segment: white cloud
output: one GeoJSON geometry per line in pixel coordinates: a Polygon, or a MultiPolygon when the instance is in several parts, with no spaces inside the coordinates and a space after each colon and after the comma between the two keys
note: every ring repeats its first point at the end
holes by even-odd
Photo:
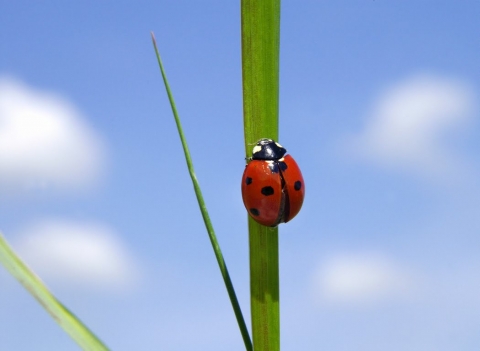
{"type": "Polygon", "coordinates": [[[351,146],[357,156],[388,168],[406,171],[430,177],[445,179],[465,175],[468,171],[468,163],[458,150],[454,148],[452,143],[459,132],[465,131],[467,126],[471,123],[475,107],[475,102],[473,90],[467,83],[457,80],[428,75],[417,75],[403,81],[389,88],[380,96],[375,104],[363,130],[353,138],[351,146]]]}
{"type": "Polygon", "coordinates": [[[83,117],[74,106],[61,96],[34,89],[16,80],[5,78],[0,78],[0,191],[36,186],[50,186],[62,188],[74,188],[89,184],[97,178],[101,172],[104,156],[104,147],[101,140],[92,129],[88,126],[83,117]]]}
{"type": "Polygon", "coordinates": [[[70,285],[98,288],[110,288],[115,289],[128,287],[134,284],[137,280],[139,272],[137,265],[117,236],[111,229],[105,226],[93,223],[80,223],[57,220],[44,220],[33,225],[23,231],[15,247],[30,267],[42,277],[70,285]]]}
{"type": "Polygon", "coordinates": [[[330,257],[320,264],[313,278],[315,296],[318,301],[337,304],[358,305],[368,304],[383,301],[408,295],[413,287],[413,281],[407,273],[391,260],[384,256],[377,254],[364,254],[341,254],[330,257]]]}

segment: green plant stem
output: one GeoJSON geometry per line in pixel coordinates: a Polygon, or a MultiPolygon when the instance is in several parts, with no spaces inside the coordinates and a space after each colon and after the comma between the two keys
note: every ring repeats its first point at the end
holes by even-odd
{"type": "Polygon", "coordinates": [[[192,181],[197,199],[203,218],[218,264],[237,320],[242,336],[247,351],[253,351],[252,343],[233,286],[230,276],[214,231],[201,191],[199,184],[194,171],[193,164],[185,137],[183,131],[178,113],[165,72],[157,46],[155,38],[152,32],[152,39],[158,62],[164,82],[181,141],[183,148],[188,168],[192,181]]]}
{"type": "Polygon", "coordinates": [[[252,332],[254,348],[255,351],[280,351],[279,279],[278,250],[278,229],[267,227],[260,225],[249,217],[249,226],[250,238],[249,242],[250,254],[250,279],[252,326],[252,332]]]}
{"type": "Polygon", "coordinates": [[[54,297],[48,289],[43,283],[14,252],[0,233],[0,261],[11,274],[29,291],[54,319],[70,336],[83,350],[94,351],[107,351],[108,349],[79,319],[54,297]]]}
{"type": "MultiPolygon", "coordinates": [[[[280,14],[280,0],[242,0],[241,4],[243,89],[245,145],[247,157],[251,157],[252,148],[256,141],[262,138],[271,138],[278,141],[279,63],[280,14]]],[[[249,217],[250,278],[252,328],[254,351],[280,351],[279,276],[278,251],[278,228],[271,228],[262,226],[249,217]]]]}

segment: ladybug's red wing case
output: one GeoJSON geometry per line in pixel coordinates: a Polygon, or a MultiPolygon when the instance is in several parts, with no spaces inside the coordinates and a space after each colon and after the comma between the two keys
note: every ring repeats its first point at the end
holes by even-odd
{"type": "Polygon", "coordinates": [[[302,207],[305,193],[305,187],[302,174],[296,162],[290,155],[286,155],[283,161],[287,167],[280,167],[282,170],[282,174],[285,184],[284,191],[286,196],[283,222],[287,222],[296,216],[302,207]]]}
{"type": "Polygon", "coordinates": [[[242,180],[242,193],[243,201],[250,215],[259,223],[266,226],[276,226],[279,222],[283,213],[284,202],[282,196],[282,183],[280,174],[275,167],[271,167],[272,161],[253,160],[246,166],[242,180]]]}
{"type": "Polygon", "coordinates": [[[242,193],[243,201],[248,212],[253,219],[262,225],[274,227],[283,222],[288,222],[297,215],[302,206],[305,193],[305,189],[303,177],[297,164],[293,158],[289,155],[285,155],[287,150],[278,143],[271,139],[264,138],[259,140],[253,148],[251,162],[246,166],[242,180],[242,193]]]}

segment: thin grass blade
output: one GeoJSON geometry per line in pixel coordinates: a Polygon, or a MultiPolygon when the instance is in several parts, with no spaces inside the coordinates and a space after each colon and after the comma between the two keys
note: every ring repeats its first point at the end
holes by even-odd
{"type": "Polygon", "coordinates": [[[197,199],[210,240],[230,299],[245,346],[247,351],[253,351],[252,344],[235,292],[232,282],[217,239],[201,191],[199,184],[194,171],[193,164],[189,151],[173,96],[165,72],[157,46],[153,32],[152,34],[152,40],[160,69],[171,106],[184,152],[188,168],[192,181],[197,199]]]}
{"type": "Polygon", "coordinates": [[[56,299],[44,284],[28,267],[19,257],[8,244],[0,232],[0,261],[5,267],[30,293],[46,310],[53,318],[70,336],[83,350],[92,351],[107,351],[108,349],[81,321],[60,302],[56,299]]]}

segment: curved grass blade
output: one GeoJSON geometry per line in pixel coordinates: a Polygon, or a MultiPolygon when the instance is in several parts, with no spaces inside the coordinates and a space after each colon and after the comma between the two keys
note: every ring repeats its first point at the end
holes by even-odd
{"type": "Polygon", "coordinates": [[[8,244],[0,232],[0,261],[5,267],[37,300],[55,320],[83,350],[92,351],[107,351],[108,349],[81,321],[60,302],[55,298],[44,284],[27,266],[16,254],[8,244]]]}
{"type": "MultiPolygon", "coordinates": [[[[270,138],[278,141],[279,72],[280,9],[280,0],[241,0],[242,47],[242,68],[245,146],[247,157],[251,157],[252,147],[260,138],[270,138]]],[[[280,351],[279,273],[278,240],[278,228],[271,228],[260,225],[249,217],[250,277],[252,332],[253,342],[255,351],[280,351]]]]}
{"type": "Polygon", "coordinates": [[[194,171],[193,165],[186,140],[183,131],[178,113],[168,82],[161,59],[153,32],[151,32],[152,38],[155,51],[165,86],[169,99],[183,148],[188,168],[192,181],[199,206],[218,264],[237,320],[247,351],[253,351],[252,344],[234,289],[218,242],[203,198],[199,184],[194,171]]]}

